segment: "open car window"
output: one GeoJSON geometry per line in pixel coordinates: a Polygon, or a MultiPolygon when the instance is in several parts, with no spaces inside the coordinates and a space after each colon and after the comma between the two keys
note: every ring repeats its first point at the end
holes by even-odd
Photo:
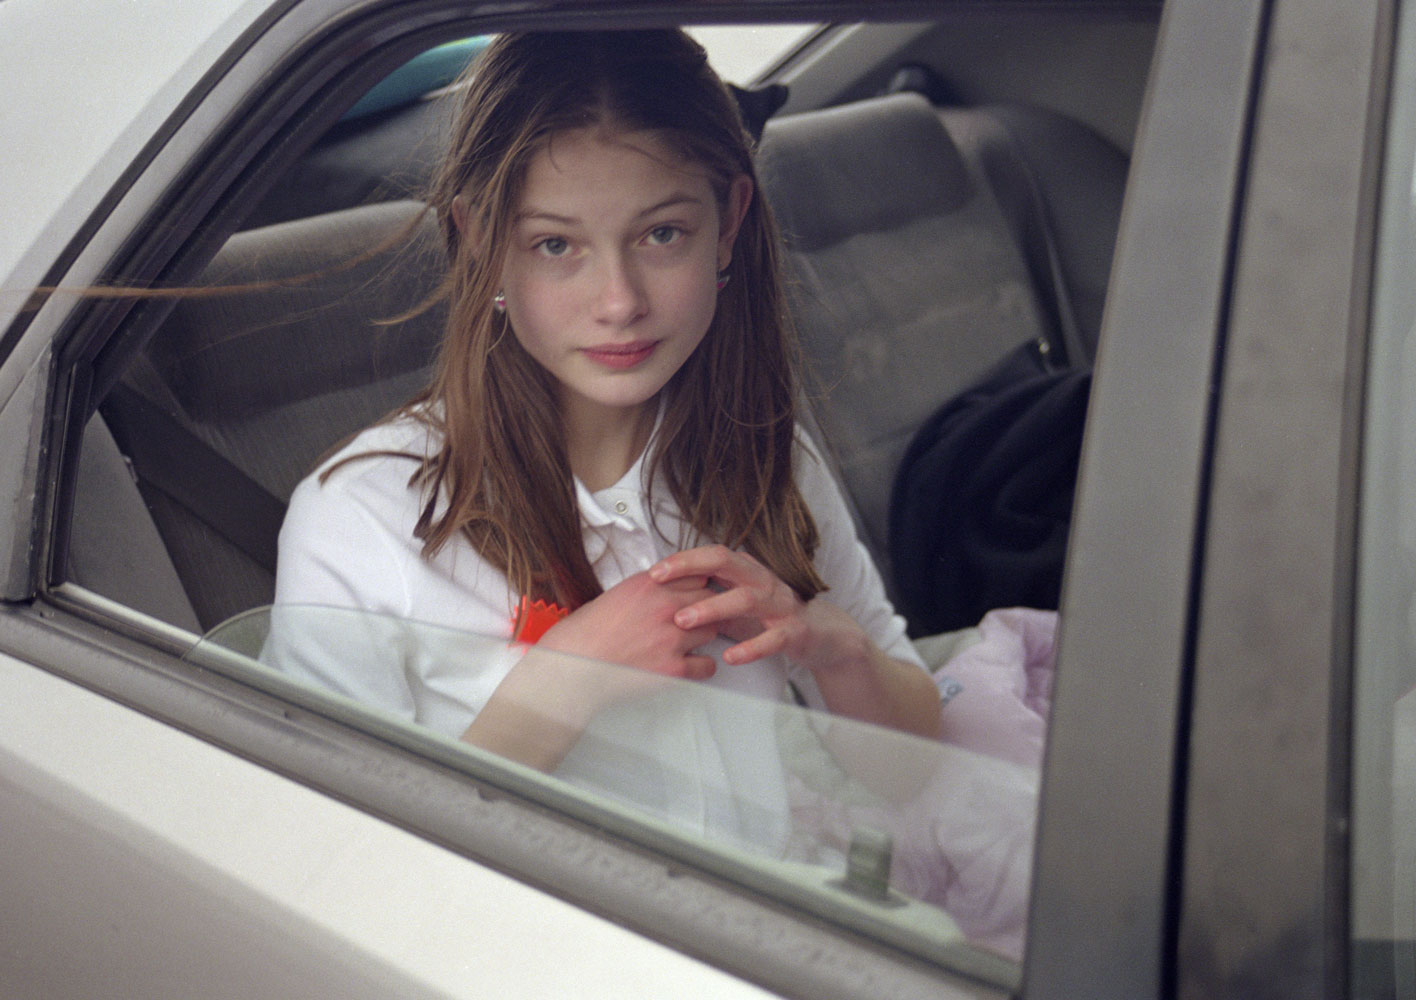
{"type": "MultiPolygon", "coordinates": [[[[351,610],[272,605],[278,532],[292,491],[334,447],[411,399],[430,379],[446,317],[430,300],[446,262],[441,232],[421,199],[455,100],[445,81],[482,48],[485,36],[440,41],[328,114],[332,124],[250,194],[235,230],[204,256],[190,283],[201,292],[175,301],[156,323],[137,313],[98,362],[106,366],[78,448],[71,516],[54,575],[93,607],[185,649],[189,661],[660,853],[671,864],[703,869],[943,969],[1010,991],[1021,981],[1042,757],[1048,726],[1060,580],[1092,361],[1158,11],[1031,23],[1038,35],[1083,38],[1115,56],[1077,69],[984,70],[966,86],[947,71],[969,48],[957,22],[838,26],[703,28],[710,45],[746,38],[755,48],[729,76],[748,84],[809,36],[814,42],[782,72],[796,103],[753,105],[766,124],[757,153],[762,188],[784,230],[793,308],[812,378],[808,427],[846,498],[854,528],[884,577],[945,707],[940,740],[914,738],[799,707],[788,688],[758,700],[702,685],[661,680],[599,716],[557,768],[542,774],[459,739],[520,651],[499,639],[351,610]],[[949,510],[915,507],[933,549],[891,530],[892,490],[910,444],[929,417],[982,384],[990,390],[1038,376],[1055,385],[1044,445],[1027,459],[1049,463],[1047,495],[957,479],[946,448],[930,473],[954,483],[949,510]],[[953,599],[909,605],[912,589],[953,599]],[[352,675],[383,678],[384,690],[348,683],[352,675]],[[1028,238],[1047,219],[1052,241],[1028,238]],[[1075,74],[1053,93],[1052,72],[1075,74]],[[1019,536],[1019,517],[1042,529],[1019,536]]],[[[608,686],[632,686],[627,668],[567,660],[567,669],[600,673],[608,686]]],[[[998,68],[1012,42],[988,16],[969,29],[998,47],[998,68]]]]}

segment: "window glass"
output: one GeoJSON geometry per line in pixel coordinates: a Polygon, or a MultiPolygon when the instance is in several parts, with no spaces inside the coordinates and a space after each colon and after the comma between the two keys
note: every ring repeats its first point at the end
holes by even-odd
{"type": "Polygon", "coordinates": [[[741,86],[749,86],[772,68],[797,45],[821,27],[816,24],[786,24],[782,25],[737,25],[693,27],[687,30],[706,48],[710,62],[724,81],[741,86]]]}
{"type": "Polygon", "coordinates": [[[1376,272],[1364,455],[1356,649],[1352,920],[1354,996],[1416,997],[1416,166],[1416,19],[1403,7],[1394,80],[1376,272]]]}
{"type": "MultiPolygon", "coordinates": [[[[658,847],[670,833],[676,853],[778,894],[831,918],[856,923],[925,955],[1004,985],[1014,980],[1026,914],[1038,778],[1037,743],[990,727],[1013,722],[1004,714],[955,731],[952,742],[928,740],[732,690],[547,651],[531,651],[564,687],[614,693],[586,725],[579,699],[563,702],[510,694],[533,744],[556,758],[544,774],[458,740],[475,714],[467,706],[486,702],[512,662],[530,654],[504,637],[481,636],[392,617],[325,607],[283,605],[239,615],[212,632],[188,655],[195,663],[241,675],[255,669],[336,697],[383,728],[405,729],[416,716],[423,737],[457,749],[482,774],[658,847]],[[375,688],[418,676],[411,703],[375,688]],[[560,739],[568,729],[577,734],[568,751],[560,739]]],[[[952,670],[971,684],[994,673],[988,662],[1002,653],[996,637],[958,636],[952,670]]]]}

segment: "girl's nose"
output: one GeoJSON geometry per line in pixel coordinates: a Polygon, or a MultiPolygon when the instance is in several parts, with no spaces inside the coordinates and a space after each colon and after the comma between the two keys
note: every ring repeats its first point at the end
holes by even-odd
{"type": "Polygon", "coordinates": [[[617,325],[625,325],[638,318],[645,310],[647,303],[641,275],[623,257],[605,261],[598,277],[599,283],[595,300],[595,318],[602,322],[617,325]]]}

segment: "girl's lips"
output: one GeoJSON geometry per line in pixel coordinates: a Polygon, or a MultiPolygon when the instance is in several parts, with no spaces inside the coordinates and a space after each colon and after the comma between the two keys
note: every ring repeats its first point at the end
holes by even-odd
{"type": "Polygon", "coordinates": [[[648,359],[658,346],[658,341],[649,341],[624,344],[605,344],[583,349],[585,356],[596,363],[608,368],[620,370],[633,368],[648,359]]]}

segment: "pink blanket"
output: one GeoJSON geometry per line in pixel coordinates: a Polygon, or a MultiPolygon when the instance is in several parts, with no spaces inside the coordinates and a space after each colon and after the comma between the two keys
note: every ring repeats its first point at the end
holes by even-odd
{"type": "MultiPolygon", "coordinates": [[[[1057,612],[1020,608],[991,610],[967,639],[954,641],[952,657],[931,668],[944,702],[940,740],[982,754],[1035,768],[1040,767],[1052,692],[1057,622],[1057,612]]],[[[930,639],[918,643],[929,660],[930,639]]]]}

